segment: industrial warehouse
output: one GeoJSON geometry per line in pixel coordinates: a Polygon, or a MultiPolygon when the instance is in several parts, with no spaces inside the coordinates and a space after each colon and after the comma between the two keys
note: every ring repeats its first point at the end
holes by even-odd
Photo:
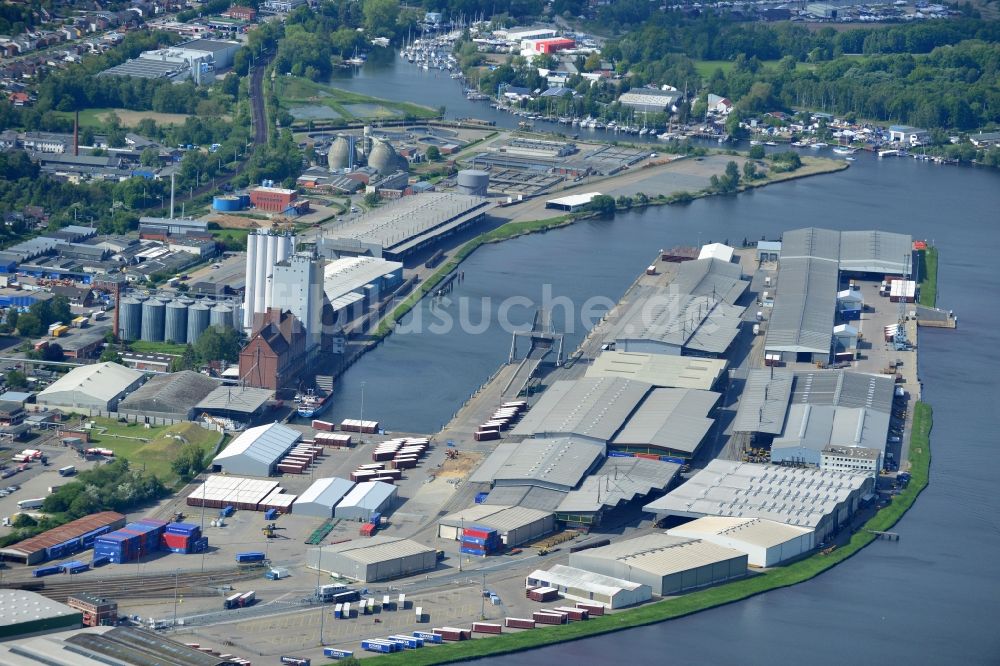
{"type": "Polygon", "coordinates": [[[245,430],[218,455],[213,460],[213,468],[231,474],[241,474],[266,477],[274,472],[279,461],[302,437],[300,432],[278,423],[263,425],[245,430]]]}
{"type": "Polygon", "coordinates": [[[477,525],[497,530],[504,546],[515,547],[555,531],[555,522],[553,514],[548,512],[520,507],[480,504],[446,516],[438,520],[438,537],[445,539],[460,540],[462,529],[467,525],[471,527],[477,525]]]}
{"type": "Polygon", "coordinates": [[[326,573],[349,578],[361,582],[373,582],[393,579],[424,572],[434,569],[437,563],[436,551],[411,540],[382,536],[375,536],[362,542],[351,542],[309,549],[306,554],[307,567],[326,573]]]}
{"type": "Polygon", "coordinates": [[[587,602],[595,602],[611,609],[624,608],[648,601],[652,598],[652,588],[647,584],[629,581],[561,564],[557,564],[548,570],[536,570],[527,576],[526,585],[529,589],[539,587],[553,588],[567,598],[587,602]]]}
{"type": "Polygon", "coordinates": [[[146,378],[143,373],[111,362],[107,362],[75,368],[39,393],[37,397],[37,404],[73,411],[98,412],[116,411],[120,401],[143,384],[146,378]]]}

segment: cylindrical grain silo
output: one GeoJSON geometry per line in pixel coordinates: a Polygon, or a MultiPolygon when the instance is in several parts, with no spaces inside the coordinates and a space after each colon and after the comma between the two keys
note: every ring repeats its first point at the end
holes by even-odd
{"type": "Polygon", "coordinates": [[[140,336],[143,341],[160,342],[164,341],[165,319],[165,304],[159,300],[154,298],[147,301],[142,304],[142,317],[141,334],[140,336]]]}
{"type": "Polygon", "coordinates": [[[210,311],[209,307],[202,303],[196,303],[188,309],[187,322],[187,343],[193,344],[208,327],[210,324],[210,311]]]}
{"type": "Polygon", "coordinates": [[[181,343],[187,342],[187,331],[188,305],[178,299],[167,304],[165,311],[165,323],[164,338],[166,342],[181,343]]]}
{"type": "Polygon", "coordinates": [[[457,175],[457,191],[462,194],[481,196],[486,196],[489,184],[489,175],[486,171],[470,169],[460,170],[457,175]]]}
{"type": "Polygon", "coordinates": [[[266,234],[267,246],[267,256],[265,272],[264,312],[271,307],[273,300],[272,291],[273,279],[272,275],[274,266],[276,262],[278,253],[278,247],[282,237],[274,234],[266,234]]]}
{"type": "Polygon", "coordinates": [[[119,334],[121,339],[125,341],[131,341],[138,340],[141,334],[142,316],[142,302],[136,298],[130,297],[122,298],[119,304],[119,334]]]}
{"type": "Polygon", "coordinates": [[[261,313],[265,311],[265,300],[266,276],[268,272],[267,257],[267,235],[259,232],[256,235],[256,266],[254,276],[255,285],[254,290],[253,313],[261,313]]]}
{"type": "Polygon", "coordinates": [[[276,262],[281,262],[287,259],[292,253],[292,236],[283,233],[278,239],[276,258],[276,262]]]}
{"type": "Polygon", "coordinates": [[[222,328],[233,327],[233,310],[229,305],[219,304],[211,309],[210,314],[210,325],[222,328]]]}
{"type": "Polygon", "coordinates": [[[243,328],[249,328],[251,323],[255,294],[255,278],[257,251],[256,234],[249,234],[247,237],[247,253],[245,273],[244,315],[243,324],[243,328]]]}

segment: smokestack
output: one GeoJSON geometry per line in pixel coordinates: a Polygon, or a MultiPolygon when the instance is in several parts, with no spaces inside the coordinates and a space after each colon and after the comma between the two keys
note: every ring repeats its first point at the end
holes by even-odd
{"type": "Polygon", "coordinates": [[[73,140],[73,152],[74,156],[79,156],[79,113],[78,109],[75,113],[74,125],[73,140]]]}
{"type": "Polygon", "coordinates": [[[172,219],[174,218],[174,211],[175,189],[175,174],[171,172],[171,181],[170,204],[170,211],[169,218],[172,219]]]}
{"type": "Polygon", "coordinates": [[[113,321],[113,334],[116,340],[119,338],[120,327],[121,307],[122,286],[120,282],[115,282],[113,288],[113,292],[115,303],[115,315],[113,321]]]}

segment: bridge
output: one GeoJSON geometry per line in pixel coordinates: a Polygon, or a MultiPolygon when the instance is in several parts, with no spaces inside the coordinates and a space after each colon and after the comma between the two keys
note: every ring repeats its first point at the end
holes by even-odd
{"type": "Polygon", "coordinates": [[[551,354],[555,353],[555,367],[561,367],[565,361],[564,352],[564,337],[562,333],[555,332],[547,310],[540,309],[535,312],[531,328],[526,331],[515,331],[512,335],[511,347],[508,361],[511,365],[518,360],[518,344],[520,339],[527,339],[528,349],[517,370],[502,391],[502,399],[507,400],[513,399],[528,389],[533,380],[537,380],[536,372],[541,365],[551,354]]]}

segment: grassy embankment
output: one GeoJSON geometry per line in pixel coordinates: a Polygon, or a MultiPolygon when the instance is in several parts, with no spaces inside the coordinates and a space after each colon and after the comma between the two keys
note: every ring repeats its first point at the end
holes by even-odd
{"type": "Polygon", "coordinates": [[[131,350],[138,353],[149,354],[161,354],[182,355],[186,348],[186,344],[181,344],[166,342],[156,342],[136,340],[129,343],[131,350]]]}
{"type": "Polygon", "coordinates": [[[405,664],[409,666],[427,666],[519,651],[658,622],[687,615],[809,580],[852,556],[876,538],[872,532],[889,530],[912,505],[929,480],[930,453],[929,436],[932,425],[932,410],[928,404],[918,402],[915,406],[910,456],[912,478],[909,484],[889,505],[880,511],[852,536],[848,544],[826,555],[819,553],[790,565],[760,573],[749,578],[640,607],[636,609],[558,627],[552,627],[440,646],[433,649],[373,658],[372,664],[405,664]]]}
{"type": "MultiPolygon", "coordinates": [[[[288,111],[296,107],[311,106],[324,106],[333,111],[339,118],[316,118],[317,123],[368,119],[381,120],[401,118],[427,119],[439,116],[437,110],[424,106],[407,102],[397,102],[346,91],[300,77],[286,77],[276,77],[273,87],[281,109],[288,111]]],[[[297,124],[305,122],[297,119],[297,124]]]]}
{"type": "Polygon", "coordinates": [[[141,423],[124,424],[112,419],[95,417],[86,420],[96,423],[90,438],[93,445],[112,449],[117,456],[126,458],[133,468],[140,467],[154,474],[168,487],[174,487],[180,480],[170,467],[182,445],[189,443],[198,444],[208,456],[218,440],[219,434],[193,423],[179,423],[168,426],[152,426],[147,428],[141,423]]]}
{"type": "Polygon", "coordinates": [[[920,284],[920,292],[919,303],[925,306],[932,307],[936,307],[937,283],[938,259],[938,252],[937,248],[929,246],[924,253],[924,259],[925,263],[924,268],[925,277],[920,284]]]}

